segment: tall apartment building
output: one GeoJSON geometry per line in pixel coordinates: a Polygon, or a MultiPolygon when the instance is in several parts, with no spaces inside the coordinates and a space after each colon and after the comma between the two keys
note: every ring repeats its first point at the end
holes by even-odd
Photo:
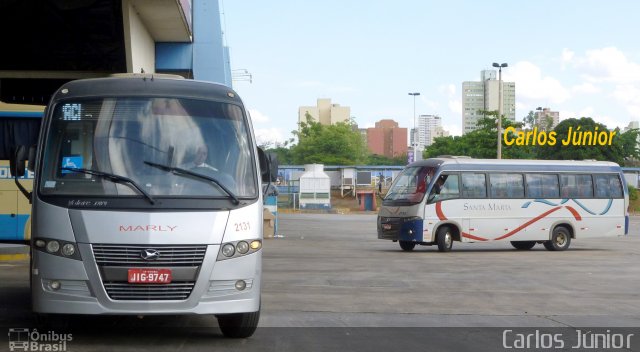
{"type": "Polygon", "coordinates": [[[535,117],[536,125],[538,128],[542,128],[546,130],[551,130],[556,127],[559,123],[559,111],[551,111],[550,108],[543,108],[536,111],[534,115],[535,117]],[[546,125],[550,122],[550,126],[546,125]]]}
{"type": "Polygon", "coordinates": [[[408,154],[407,153],[407,128],[400,128],[396,121],[389,119],[384,119],[375,123],[375,128],[367,128],[367,144],[371,153],[384,156],[388,158],[392,158],[408,154]]]}
{"type": "MultiPolygon", "coordinates": [[[[442,128],[442,120],[440,116],[434,115],[419,115],[417,119],[417,130],[418,130],[417,150],[422,150],[434,143],[434,138],[449,135],[449,133],[442,128]]],[[[412,128],[410,140],[412,146],[414,143],[413,139],[416,134],[413,133],[414,129],[412,128]]]]}
{"type": "Polygon", "coordinates": [[[298,114],[298,122],[306,122],[306,115],[307,113],[317,122],[324,125],[331,125],[340,122],[349,122],[350,118],[350,107],[345,106],[341,106],[338,104],[332,104],[330,98],[319,98],[317,101],[317,106],[300,106],[298,114]]]}
{"type": "MultiPolygon", "coordinates": [[[[483,70],[481,73],[481,81],[466,81],[462,83],[462,130],[463,134],[470,132],[476,129],[476,122],[484,115],[479,111],[495,111],[499,110],[499,83],[496,70],[483,70]]],[[[503,105],[502,112],[505,118],[515,121],[515,82],[503,82],[503,105]]]]}

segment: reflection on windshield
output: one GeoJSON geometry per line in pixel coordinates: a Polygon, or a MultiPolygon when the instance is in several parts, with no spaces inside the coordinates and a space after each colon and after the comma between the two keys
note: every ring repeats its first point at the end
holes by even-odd
{"type": "Polygon", "coordinates": [[[410,202],[414,203],[422,200],[434,174],[435,169],[431,167],[408,167],[403,170],[396,178],[390,188],[384,200],[394,202],[410,202]]]}
{"type": "Polygon", "coordinates": [[[226,190],[240,198],[257,196],[257,183],[245,119],[241,108],[235,105],[208,101],[168,98],[112,98],[66,102],[56,107],[45,150],[45,160],[53,161],[44,165],[41,191],[47,194],[122,195],[140,195],[134,189],[123,184],[116,184],[96,178],[97,172],[119,175],[131,179],[152,196],[187,196],[228,197],[226,190]],[[171,174],[145,163],[145,161],[181,169],[218,180],[222,187],[214,187],[198,178],[187,178],[171,174]],[[73,173],[62,168],[78,168],[96,172],[92,173],[73,173]]]}

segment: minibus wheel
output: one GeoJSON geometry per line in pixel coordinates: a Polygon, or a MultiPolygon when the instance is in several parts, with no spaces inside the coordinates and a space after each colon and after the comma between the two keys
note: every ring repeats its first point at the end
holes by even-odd
{"type": "Polygon", "coordinates": [[[246,338],[252,336],[257,328],[260,315],[260,311],[255,312],[218,315],[217,318],[220,329],[225,337],[234,338],[246,338]]]}
{"type": "Polygon", "coordinates": [[[416,244],[414,242],[406,241],[399,241],[400,247],[405,251],[412,251],[414,248],[416,244]]]}
{"type": "Polygon", "coordinates": [[[571,235],[568,229],[562,226],[558,226],[553,230],[550,241],[546,241],[543,243],[546,249],[552,251],[562,251],[568,249],[571,241],[571,235]]]}
{"type": "Polygon", "coordinates": [[[448,226],[443,226],[438,229],[436,236],[436,240],[439,252],[448,252],[452,249],[453,239],[453,234],[448,226]]]}
{"type": "Polygon", "coordinates": [[[529,250],[533,248],[535,246],[536,242],[534,241],[511,241],[511,245],[516,249],[521,250],[529,250]]]}

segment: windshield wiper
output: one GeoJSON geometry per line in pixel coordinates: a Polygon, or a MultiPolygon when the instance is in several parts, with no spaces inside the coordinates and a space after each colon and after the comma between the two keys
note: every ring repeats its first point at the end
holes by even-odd
{"type": "Polygon", "coordinates": [[[134,188],[147,198],[152,205],[155,205],[156,200],[133,180],[127,177],[110,173],[95,170],[91,170],[82,168],[77,168],[63,167],[62,170],[75,172],[87,174],[96,176],[101,177],[115,183],[126,184],[134,188]]]}
{"type": "Polygon", "coordinates": [[[223,185],[220,181],[213,177],[206,175],[201,174],[185,169],[161,164],[148,161],[144,161],[145,164],[158,168],[165,171],[171,172],[174,174],[182,176],[186,175],[201,179],[203,179],[214,183],[227,194],[234,204],[234,205],[238,205],[240,202],[237,196],[233,192],[223,185]]]}

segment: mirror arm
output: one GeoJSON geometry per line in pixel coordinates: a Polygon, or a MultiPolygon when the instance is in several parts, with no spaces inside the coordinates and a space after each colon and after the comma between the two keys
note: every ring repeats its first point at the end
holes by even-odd
{"type": "Polygon", "coordinates": [[[24,187],[19,181],[19,179],[17,175],[14,177],[14,181],[16,185],[23,195],[29,200],[29,201],[31,205],[32,193],[25,189],[24,187]]]}

